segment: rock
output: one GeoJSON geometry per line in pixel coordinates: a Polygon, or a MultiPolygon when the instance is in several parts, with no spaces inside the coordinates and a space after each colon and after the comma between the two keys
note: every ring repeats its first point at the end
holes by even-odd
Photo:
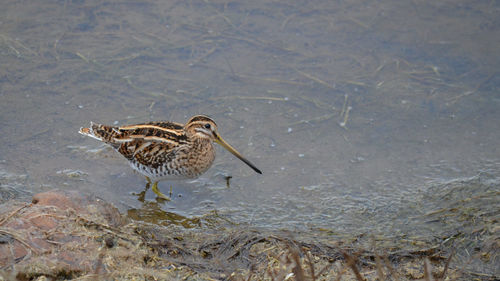
{"type": "Polygon", "coordinates": [[[50,273],[54,276],[59,276],[61,273],[78,276],[81,272],[94,271],[96,256],[103,242],[98,237],[102,234],[91,231],[98,229],[114,228],[123,225],[125,221],[117,210],[113,206],[95,198],[85,198],[77,195],[55,191],[50,191],[34,195],[31,204],[21,203],[10,203],[0,208],[0,233],[2,238],[0,242],[0,267],[14,266],[24,276],[17,276],[28,279],[38,276],[42,270],[45,274],[50,273]],[[93,253],[90,257],[88,253],[93,253]]]}

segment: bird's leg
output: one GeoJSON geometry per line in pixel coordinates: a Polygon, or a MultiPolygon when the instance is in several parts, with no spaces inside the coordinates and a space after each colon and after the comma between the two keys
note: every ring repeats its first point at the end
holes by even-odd
{"type": "Polygon", "coordinates": [[[138,193],[133,192],[132,194],[138,196],[138,200],[141,202],[144,202],[145,198],[145,195],[148,189],[150,188],[151,184],[151,179],[150,181],[149,177],[146,177],[147,182],[145,188],[142,192],[138,193]]]}
{"type": "Polygon", "coordinates": [[[230,179],[233,177],[231,176],[227,176],[225,177],[226,181],[226,184],[227,188],[230,188],[230,179]]]}
{"type": "Polygon", "coordinates": [[[159,198],[169,201],[172,200],[167,196],[162,193],[158,190],[158,182],[154,182],[152,188],[153,191],[159,198]]]}

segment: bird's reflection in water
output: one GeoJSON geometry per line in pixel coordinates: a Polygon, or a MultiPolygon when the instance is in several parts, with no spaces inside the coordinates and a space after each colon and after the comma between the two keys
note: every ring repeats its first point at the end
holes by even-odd
{"type": "Polygon", "coordinates": [[[172,212],[169,212],[162,209],[163,204],[160,204],[160,198],[157,202],[149,201],[144,201],[141,208],[133,208],[128,210],[127,213],[128,217],[134,220],[142,221],[160,225],[170,225],[172,224],[182,226],[186,228],[190,228],[199,227],[201,223],[201,218],[197,217],[191,218],[172,212]]]}

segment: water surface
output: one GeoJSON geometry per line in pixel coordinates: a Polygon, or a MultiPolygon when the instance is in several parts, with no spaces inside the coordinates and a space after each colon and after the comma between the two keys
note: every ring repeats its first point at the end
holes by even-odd
{"type": "Polygon", "coordinates": [[[4,1],[0,15],[0,118],[2,127],[0,155],[1,199],[26,198],[37,192],[54,189],[77,189],[83,194],[95,194],[113,203],[123,211],[146,209],[155,199],[152,192],[147,192],[144,204],[134,195],[144,190],[145,179],[130,169],[122,157],[97,141],[78,135],[78,129],[91,121],[119,125],[158,120],[184,122],[193,114],[207,114],[217,121],[221,135],[265,173],[260,176],[219,146],[215,165],[201,178],[194,181],[162,182],[159,188],[166,193],[172,185],[174,201],[155,207],[189,219],[215,210],[232,221],[269,229],[326,230],[336,234],[422,235],[430,237],[458,228],[429,223],[428,214],[473,198],[488,198],[488,205],[478,201],[482,211],[495,217],[499,215],[500,121],[500,53],[500,4],[496,1],[442,1],[438,3],[387,0],[374,3],[359,1],[289,1],[285,2],[247,1],[65,1],[33,2],[4,1]],[[464,184],[458,197],[451,199],[445,194],[456,194],[457,183],[464,184]],[[226,187],[225,175],[232,175],[230,188],[226,187]]]}

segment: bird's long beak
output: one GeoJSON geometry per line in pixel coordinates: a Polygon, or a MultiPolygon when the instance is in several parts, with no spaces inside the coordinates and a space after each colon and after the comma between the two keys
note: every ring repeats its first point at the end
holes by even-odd
{"type": "Polygon", "coordinates": [[[215,142],[219,144],[230,152],[245,163],[250,167],[256,172],[260,174],[262,174],[262,172],[254,165],[248,160],[245,158],[235,149],[225,141],[215,132],[213,132],[213,134],[215,138],[215,142]]]}

